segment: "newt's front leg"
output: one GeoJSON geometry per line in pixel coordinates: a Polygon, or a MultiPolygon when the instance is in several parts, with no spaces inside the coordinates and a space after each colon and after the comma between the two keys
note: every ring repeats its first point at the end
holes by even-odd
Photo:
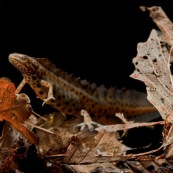
{"type": "Polygon", "coordinates": [[[42,82],[40,82],[42,86],[46,86],[45,87],[49,88],[48,93],[48,95],[46,99],[44,99],[44,101],[42,105],[42,106],[48,101],[51,99],[55,100],[55,98],[53,96],[53,85],[50,83],[46,81],[42,80],[40,81],[42,82]]]}
{"type": "Polygon", "coordinates": [[[19,94],[22,89],[26,83],[26,81],[27,80],[23,79],[15,91],[15,94],[19,94]]]}

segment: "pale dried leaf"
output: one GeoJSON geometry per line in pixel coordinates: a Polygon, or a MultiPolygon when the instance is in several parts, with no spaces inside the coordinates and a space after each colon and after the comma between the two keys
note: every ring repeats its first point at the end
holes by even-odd
{"type": "MultiPolygon", "coordinates": [[[[172,48],[173,40],[173,24],[167,16],[161,7],[157,6],[150,7],[146,7],[142,6],[141,9],[143,11],[148,10],[150,14],[150,16],[156,24],[161,31],[161,34],[159,34],[159,38],[161,39],[161,44],[163,51],[163,55],[164,53],[165,60],[171,60],[172,63],[173,59],[173,52],[171,46],[172,48]],[[171,53],[168,53],[169,52],[171,53]]],[[[159,30],[158,32],[160,32],[159,30]]]]}
{"type": "Polygon", "coordinates": [[[139,8],[144,11],[147,10],[150,12],[150,16],[159,28],[160,29],[162,33],[161,36],[161,40],[164,42],[166,42],[170,44],[171,46],[173,42],[173,24],[167,16],[161,7],[158,6],[146,7],[143,6],[139,8]]]}
{"type": "MultiPolygon", "coordinates": [[[[172,58],[172,52],[171,45],[172,47],[173,26],[172,22],[168,18],[160,7],[151,7],[149,8],[143,7],[144,11],[145,9],[149,10],[151,16],[153,20],[158,26],[161,29],[162,35],[158,36],[156,31],[152,30],[150,35],[148,39],[145,43],[139,43],[137,48],[138,52],[137,56],[133,60],[135,67],[135,72],[130,76],[136,79],[143,81],[147,85],[148,98],[151,103],[158,109],[163,119],[165,119],[165,128],[168,123],[172,124],[173,114],[173,97],[172,77],[170,69],[170,58],[172,58]]],[[[166,158],[172,159],[172,143],[173,139],[172,130],[172,125],[168,133],[164,134],[164,141],[162,147],[164,147],[165,154],[166,158]]]]}
{"type": "Polygon", "coordinates": [[[124,130],[140,127],[149,127],[160,124],[161,125],[165,124],[164,123],[164,121],[160,121],[156,122],[146,122],[142,123],[138,122],[140,123],[136,122],[136,123],[131,122],[124,124],[108,125],[101,126],[95,129],[96,130],[104,129],[105,130],[108,132],[115,132],[120,130],[124,130]]]}
{"type": "Polygon", "coordinates": [[[168,115],[168,121],[172,121],[173,119],[172,115],[171,115],[173,111],[173,96],[172,98],[173,91],[172,82],[172,78],[170,70],[170,66],[169,61],[166,61],[162,51],[163,51],[160,44],[160,41],[157,35],[157,32],[153,29],[147,41],[143,43],[139,43],[137,47],[138,52],[137,56],[133,59],[133,63],[135,66],[135,70],[131,77],[142,81],[146,84],[148,96],[147,97],[150,102],[157,108],[161,115],[164,120],[168,115]]]}

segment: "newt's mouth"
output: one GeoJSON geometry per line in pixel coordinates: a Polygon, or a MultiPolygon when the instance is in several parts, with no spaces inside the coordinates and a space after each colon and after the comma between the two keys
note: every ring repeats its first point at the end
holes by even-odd
{"type": "Polygon", "coordinates": [[[23,73],[31,73],[31,67],[29,67],[29,63],[28,60],[29,60],[26,55],[15,53],[13,53],[9,55],[9,60],[12,65],[14,65],[17,69],[23,73]]]}

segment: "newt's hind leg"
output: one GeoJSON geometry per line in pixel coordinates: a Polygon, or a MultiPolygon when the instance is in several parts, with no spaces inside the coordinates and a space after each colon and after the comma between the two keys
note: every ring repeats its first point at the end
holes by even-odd
{"type": "Polygon", "coordinates": [[[77,125],[75,126],[78,127],[82,127],[80,128],[81,132],[86,126],[90,131],[94,131],[95,127],[94,129],[94,125],[99,126],[100,126],[102,125],[98,123],[93,121],[90,116],[88,112],[86,110],[82,109],[81,112],[81,116],[85,117],[84,118],[84,122],[77,125]]]}
{"type": "Polygon", "coordinates": [[[45,98],[43,103],[42,106],[48,101],[52,99],[55,100],[55,98],[53,96],[53,85],[50,83],[46,81],[42,80],[41,81],[41,85],[46,87],[49,88],[48,93],[48,95],[46,99],[45,98]]]}

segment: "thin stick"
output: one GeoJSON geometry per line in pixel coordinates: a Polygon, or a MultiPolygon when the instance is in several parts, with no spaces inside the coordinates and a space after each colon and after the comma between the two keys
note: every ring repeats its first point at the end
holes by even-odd
{"type": "Polygon", "coordinates": [[[48,122],[48,120],[40,115],[33,111],[32,112],[32,113],[45,121],[48,122]]]}
{"type": "Polygon", "coordinates": [[[36,125],[30,123],[26,121],[25,122],[25,123],[34,127],[41,130],[51,134],[54,134],[55,136],[55,133],[51,131],[36,125]]]}

